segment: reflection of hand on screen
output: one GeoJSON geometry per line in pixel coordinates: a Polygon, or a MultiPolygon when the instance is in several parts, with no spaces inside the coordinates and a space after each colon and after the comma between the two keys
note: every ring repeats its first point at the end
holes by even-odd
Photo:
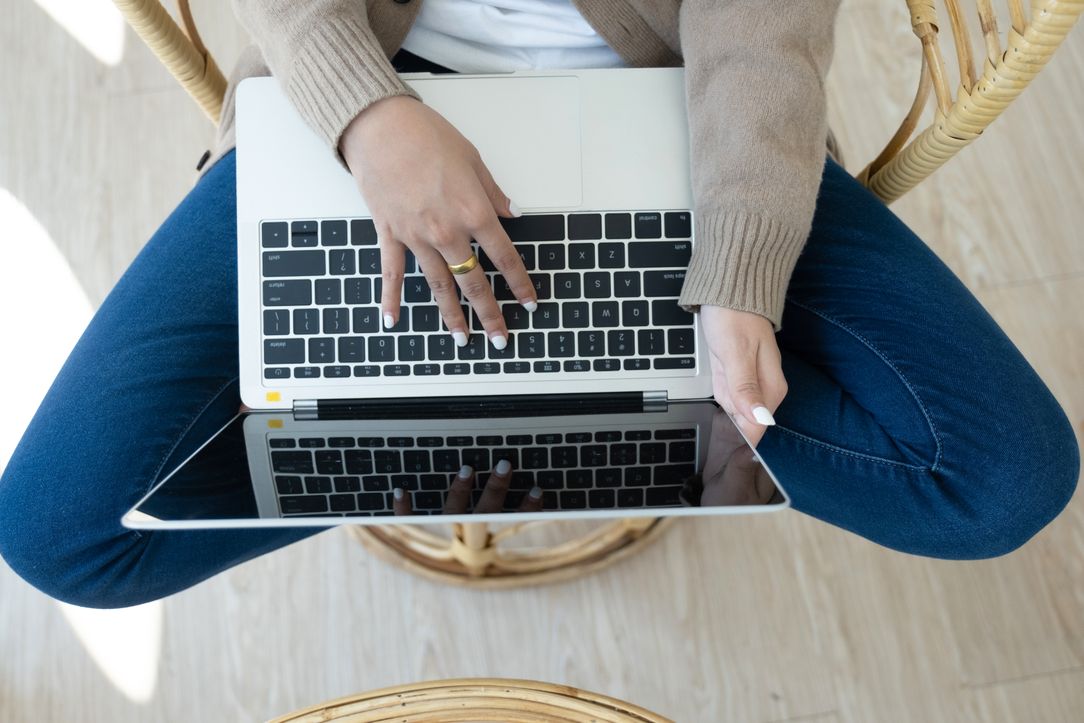
{"type": "Polygon", "coordinates": [[[711,437],[702,476],[703,488],[700,499],[700,506],[737,505],[754,505],[767,504],[775,492],[775,485],[766,471],[757,461],[753,451],[744,440],[731,419],[724,411],[720,410],[713,416],[711,437]]]}
{"type": "MultiPolygon", "coordinates": [[[[501,513],[508,493],[513,471],[511,464],[506,460],[500,460],[489,475],[482,494],[473,510],[474,514],[501,513]]],[[[472,467],[464,465],[456,475],[452,477],[446,496],[442,515],[467,514],[470,506],[475,479],[475,473],[472,467]]],[[[543,507],[542,489],[536,485],[526,494],[515,512],[528,512],[541,511],[543,507]]],[[[393,495],[393,506],[395,515],[400,516],[413,514],[410,493],[397,487],[396,492],[402,493],[393,495]]]]}

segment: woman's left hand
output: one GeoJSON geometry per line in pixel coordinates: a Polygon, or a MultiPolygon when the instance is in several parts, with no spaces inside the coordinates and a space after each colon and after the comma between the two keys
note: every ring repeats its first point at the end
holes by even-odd
{"type": "Polygon", "coordinates": [[[750,443],[755,446],[763,435],[767,425],[776,424],[772,416],[787,393],[787,385],[781,367],[781,359],[772,324],[766,317],[755,313],[702,304],[699,314],[709,348],[713,379],[714,398],[735,421],[750,443]]]}

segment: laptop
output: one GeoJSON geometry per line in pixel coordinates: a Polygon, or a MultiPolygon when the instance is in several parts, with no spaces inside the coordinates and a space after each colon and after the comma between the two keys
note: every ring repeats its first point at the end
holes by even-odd
{"type": "Polygon", "coordinates": [[[499,185],[524,211],[520,218],[499,220],[522,258],[538,294],[538,310],[528,314],[518,303],[483,253],[478,253],[511,332],[507,349],[495,350],[471,313],[468,346],[455,347],[413,257],[408,256],[399,325],[389,330],[380,324],[380,258],[373,220],[354,180],[296,113],[274,78],[247,78],[237,90],[237,191],[240,390],[248,408],[162,481],[122,521],[141,528],[454,522],[596,517],[769,511],[790,505],[778,481],[714,401],[706,346],[697,318],[676,304],[694,244],[683,68],[624,68],[483,74],[400,73],[400,77],[474,144],[499,185]]]}

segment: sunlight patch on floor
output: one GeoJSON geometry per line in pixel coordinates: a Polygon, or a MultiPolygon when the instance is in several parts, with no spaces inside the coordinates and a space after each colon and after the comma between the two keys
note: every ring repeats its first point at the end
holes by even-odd
{"type": "Polygon", "coordinates": [[[123,57],[124,49],[124,20],[116,6],[109,0],[35,0],[39,7],[51,17],[91,54],[102,63],[111,67],[118,65],[123,57]]]}
{"type": "Polygon", "coordinates": [[[4,469],[22,434],[61,367],[92,316],[91,303],[66,261],[45,229],[22,203],[5,189],[0,188],[0,216],[4,226],[0,239],[0,308],[5,310],[0,316],[0,335],[8,352],[0,356],[0,389],[4,402],[3,412],[0,416],[0,473],[4,469]]]}
{"type": "Polygon", "coordinates": [[[90,657],[113,686],[135,704],[150,702],[156,688],[162,641],[163,601],[154,601],[138,606],[111,610],[83,608],[59,602],[55,603],[90,657]]]}

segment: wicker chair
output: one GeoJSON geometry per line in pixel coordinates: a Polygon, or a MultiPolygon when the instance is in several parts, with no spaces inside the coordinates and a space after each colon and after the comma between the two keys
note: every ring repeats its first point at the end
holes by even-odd
{"type": "Polygon", "coordinates": [[[479,721],[498,721],[502,723],[674,723],[669,719],[617,699],[568,687],[524,680],[479,678],[442,680],[381,689],[311,707],[274,719],[271,723],[322,723],[326,721],[349,721],[353,723],[418,723],[438,721],[442,723],[463,723],[479,721]]]}
{"type": "MultiPolygon", "coordinates": [[[[903,195],[970,143],[1022,92],[1052,56],[1084,10],[1084,0],[1032,0],[1027,14],[1021,0],[1007,0],[1008,18],[1005,47],[1001,45],[998,19],[989,0],[974,0],[984,45],[977,53],[959,0],[943,0],[960,80],[954,100],[940,43],[942,39],[935,0],[906,0],[912,28],[922,48],[920,77],[913,105],[883,150],[855,177],[888,204],[903,195]],[[936,101],[932,123],[915,135],[932,90],[936,101]],[[981,59],[982,73],[977,72],[976,59],[981,59]]],[[[656,538],[674,519],[633,518],[614,522],[571,540],[527,550],[505,550],[501,546],[532,526],[561,523],[518,523],[492,533],[484,523],[454,525],[450,539],[417,526],[351,527],[351,532],[373,551],[418,573],[443,581],[479,587],[503,587],[561,580],[601,568],[625,556],[656,538]]],[[[215,123],[219,119],[226,81],[196,31],[188,0],[177,0],[183,31],[157,0],[114,0],[130,24],[215,123]]]]}

